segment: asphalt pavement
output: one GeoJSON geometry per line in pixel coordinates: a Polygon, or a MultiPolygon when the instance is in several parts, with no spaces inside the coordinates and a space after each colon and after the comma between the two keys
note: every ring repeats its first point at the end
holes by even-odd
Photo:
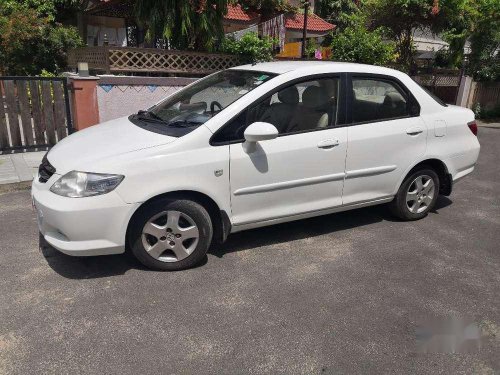
{"type": "Polygon", "coordinates": [[[440,197],[436,210],[419,222],[400,222],[393,219],[384,207],[373,207],[249,231],[231,235],[227,243],[213,248],[203,264],[191,270],[168,273],[148,271],[128,256],[77,258],[65,256],[46,246],[39,250],[39,237],[28,191],[0,194],[0,374],[342,374],[365,373],[494,374],[500,370],[500,129],[480,128],[481,156],[475,172],[456,186],[451,197],[440,197]],[[448,319],[452,317],[469,318],[482,330],[480,345],[466,353],[435,352],[423,354],[418,349],[417,330],[422,319],[448,319]]]}

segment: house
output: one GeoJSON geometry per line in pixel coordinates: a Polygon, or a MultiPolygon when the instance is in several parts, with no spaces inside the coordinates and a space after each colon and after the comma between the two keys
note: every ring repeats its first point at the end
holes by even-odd
{"type": "MultiPolygon", "coordinates": [[[[262,15],[250,10],[243,9],[241,5],[237,4],[228,6],[228,11],[224,19],[224,29],[226,34],[231,34],[238,38],[248,32],[257,32],[261,35],[268,35],[280,39],[281,46],[280,50],[279,57],[300,57],[303,34],[304,22],[304,14],[299,12],[295,13],[290,13],[270,15],[262,15]]],[[[308,13],[306,38],[313,39],[320,42],[325,35],[335,28],[335,25],[328,22],[313,13],[308,13]]],[[[289,2],[294,6],[293,2],[289,2]]]]}
{"type": "Polygon", "coordinates": [[[250,28],[251,26],[259,24],[261,19],[261,15],[255,12],[248,10],[244,10],[240,4],[234,5],[228,5],[228,11],[223,21],[223,25],[225,34],[233,33],[250,28]]]}
{"type": "MultiPolygon", "coordinates": [[[[78,24],[80,32],[87,46],[101,46],[105,44],[122,47],[129,46],[154,47],[144,39],[144,31],[135,25],[132,13],[134,0],[92,0],[87,10],[80,15],[78,24]]],[[[284,43],[295,43],[301,41],[304,22],[304,17],[302,13],[291,13],[271,15],[262,15],[254,11],[245,9],[240,4],[230,5],[223,21],[224,32],[228,34],[247,31],[256,31],[260,35],[273,34],[279,34],[278,28],[283,27],[283,31],[284,43]],[[278,22],[273,22],[275,32],[265,25],[282,16],[282,25],[278,22]]],[[[327,22],[311,12],[308,16],[307,29],[307,38],[320,38],[335,28],[333,24],[327,22]]],[[[291,5],[298,6],[299,0],[290,0],[291,5]]]]}
{"type": "MultiPolygon", "coordinates": [[[[133,12],[135,0],[89,0],[89,7],[78,15],[78,29],[87,47],[75,49],[68,54],[68,66],[75,70],[79,62],[86,63],[90,71],[120,74],[196,74],[201,75],[241,64],[241,58],[235,55],[213,54],[195,51],[176,51],[168,49],[167,41],[160,39],[147,40],[145,30],[136,24],[133,12]]],[[[273,14],[262,14],[255,10],[245,9],[239,4],[230,4],[222,22],[225,35],[237,38],[252,30],[262,36],[269,36],[278,41],[274,46],[279,57],[300,57],[304,17],[302,13],[285,12],[273,14]]],[[[309,12],[306,37],[320,41],[335,26],[309,12]]]]}

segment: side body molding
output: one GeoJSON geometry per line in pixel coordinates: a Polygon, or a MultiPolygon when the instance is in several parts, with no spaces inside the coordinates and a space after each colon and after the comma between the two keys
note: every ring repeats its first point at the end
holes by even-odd
{"type": "Polygon", "coordinates": [[[315,177],[279,182],[270,184],[247,187],[239,189],[234,192],[234,195],[242,195],[273,191],[302,186],[317,184],[334,181],[338,181],[344,179],[346,173],[337,173],[333,174],[315,177]]]}
{"type": "Polygon", "coordinates": [[[362,169],[349,171],[346,172],[346,179],[361,177],[371,176],[378,175],[391,172],[393,171],[398,167],[395,165],[391,165],[387,166],[383,166],[371,168],[362,169]]]}

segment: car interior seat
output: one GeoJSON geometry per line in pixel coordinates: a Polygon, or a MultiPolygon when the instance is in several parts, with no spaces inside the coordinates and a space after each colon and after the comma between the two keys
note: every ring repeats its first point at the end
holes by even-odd
{"type": "Polygon", "coordinates": [[[287,128],[297,108],[299,101],[299,93],[296,86],[290,86],[278,92],[277,96],[280,102],[272,103],[269,107],[263,114],[260,119],[260,121],[271,123],[278,129],[279,133],[283,133],[287,128]]]}
{"type": "Polygon", "coordinates": [[[384,100],[380,108],[379,115],[380,118],[391,118],[404,116],[406,113],[406,103],[400,93],[396,92],[390,92],[385,95],[384,100]]]}
{"type": "Polygon", "coordinates": [[[331,100],[326,92],[322,87],[314,86],[309,86],[304,91],[302,95],[302,105],[299,111],[297,111],[287,131],[291,132],[319,128],[327,127],[329,123],[328,104],[331,100]]]}

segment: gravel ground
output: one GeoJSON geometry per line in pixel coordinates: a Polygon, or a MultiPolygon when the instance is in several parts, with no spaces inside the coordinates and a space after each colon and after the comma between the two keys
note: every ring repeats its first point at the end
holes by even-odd
{"type": "Polygon", "coordinates": [[[482,151],[476,172],[457,185],[451,198],[440,198],[436,210],[423,220],[410,223],[394,221],[382,206],[369,208],[234,234],[224,246],[214,248],[200,267],[182,272],[166,273],[148,271],[126,256],[71,258],[46,247],[41,252],[35,217],[31,209],[29,191],[0,194],[0,374],[76,374],[265,373],[322,374],[373,373],[492,374],[500,370],[500,129],[480,128],[482,151]],[[482,328],[481,349],[464,354],[418,353],[415,333],[418,320],[449,316],[470,317],[482,328]]]}

